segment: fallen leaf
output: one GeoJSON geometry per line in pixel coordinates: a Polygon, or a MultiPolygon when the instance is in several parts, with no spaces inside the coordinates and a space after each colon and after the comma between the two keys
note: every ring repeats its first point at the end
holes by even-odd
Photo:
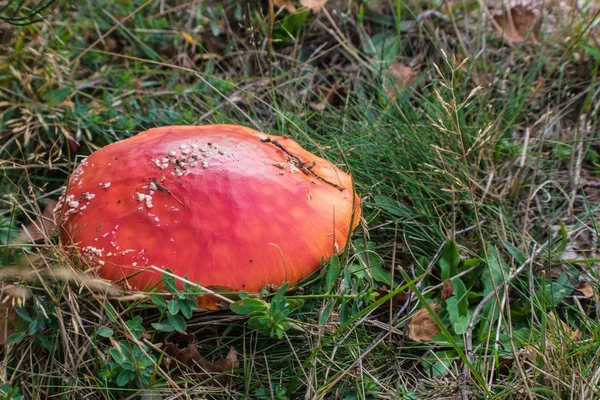
{"type": "Polygon", "coordinates": [[[401,63],[396,63],[389,66],[388,73],[395,78],[396,82],[402,86],[407,86],[411,84],[415,80],[416,76],[415,72],[412,68],[401,63]]]}
{"type": "Polygon", "coordinates": [[[0,44],[7,44],[11,40],[13,32],[12,25],[9,24],[1,20],[0,21],[0,44]]]}
{"type": "MultiPolygon", "coordinates": [[[[440,333],[440,329],[426,308],[423,307],[415,313],[409,322],[408,327],[408,337],[415,342],[430,341],[440,333]]],[[[440,307],[438,304],[431,302],[429,304],[433,312],[437,314],[439,313],[440,307]]]]}
{"type": "Polygon", "coordinates": [[[447,279],[444,281],[444,285],[443,290],[441,296],[441,301],[443,302],[447,299],[453,296],[454,287],[451,281],[451,279],[447,279]]]}
{"type": "Polygon", "coordinates": [[[541,25],[541,19],[537,12],[532,8],[526,7],[521,5],[517,5],[507,9],[498,15],[494,15],[494,19],[500,28],[506,40],[515,43],[522,43],[526,38],[534,42],[538,42],[541,25]]]}
{"type": "Polygon", "coordinates": [[[562,342],[566,333],[571,340],[580,340],[580,335],[578,330],[573,330],[566,322],[561,319],[556,317],[552,312],[547,314],[548,320],[554,322],[548,324],[546,337],[548,345],[553,345],[562,342]]]}
{"type": "Polygon", "coordinates": [[[317,86],[315,92],[319,99],[310,103],[312,107],[318,110],[323,111],[328,105],[335,106],[340,106],[344,104],[346,99],[347,93],[345,89],[339,84],[335,84],[331,87],[322,85],[317,86]]]}
{"type": "Polygon", "coordinates": [[[69,138],[68,141],[70,149],[72,153],[76,153],[79,147],[79,143],[75,140],[71,138],[69,138]]]}
{"type": "Polygon", "coordinates": [[[115,39],[111,37],[110,37],[106,39],[106,48],[109,52],[113,52],[118,51],[120,43],[115,39]]]}
{"type": "Polygon", "coordinates": [[[177,55],[177,49],[171,45],[163,45],[160,49],[160,54],[164,56],[165,58],[169,59],[177,55]]]}
{"type": "Polygon", "coordinates": [[[276,7],[281,8],[279,9],[284,8],[290,13],[294,13],[296,12],[296,8],[294,4],[293,4],[291,0],[274,0],[273,3],[276,7]]]}
{"type": "Polygon", "coordinates": [[[189,33],[182,31],[180,31],[180,33],[185,41],[186,42],[192,46],[197,46],[198,43],[197,42],[189,33]]]}
{"type": "Polygon", "coordinates": [[[167,354],[178,362],[180,366],[186,366],[201,374],[208,373],[217,373],[226,372],[239,367],[239,362],[236,350],[232,346],[228,354],[225,358],[212,362],[208,361],[201,356],[197,348],[194,344],[195,336],[186,332],[182,333],[176,333],[171,336],[169,341],[165,341],[165,349],[167,354]]]}
{"type": "Polygon", "coordinates": [[[301,5],[310,9],[312,12],[317,13],[324,7],[328,0],[300,0],[301,5]]]}
{"type": "Polygon", "coordinates": [[[209,363],[205,365],[204,369],[209,372],[223,372],[230,371],[234,369],[239,368],[238,354],[234,347],[230,347],[229,351],[226,357],[222,359],[216,361],[212,363],[209,363]]]}
{"type": "Polygon", "coordinates": [[[17,240],[18,243],[24,243],[35,242],[43,239],[48,236],[52,236],[56,231],[57,227],[53,217],[55,208],[57,204],[53,199],[47,203],[42,212],[42,215],[38,215],[35,222],[31,223],[26,226],[23,226],[17,240]]]}
{"type": "MultiPolygon", "coordinates": [[[[396,306],[405,303],[409,298],[409,294],[405,292],[401,292],[392,297],[391,302],[392,302],[392,306],[396,306]]],[[[380,288],[373,291],[377,293],[377,294],[374,300],[377,301],[390,293],[390,289],[385,286],[383,286],[380,288]]],[[[385,303],[389,305],[389,301],[385,303]]]]}
{"type": "Polygon", "coordinates": [[[203,359],[197,348],[193,343],[195,336],[184,332],[185,333],[175,333],[170,339],[170,341],[166,341],[165,344],[166,353],[175,360],[187,367],[195,369],[196,366],[199,366],[203,359]]]}
{"type": "Polygon", "coordinates": [[[498,366],[500,376],[508,376],[510,373],[513,367],[514,363],[514,358],[504,358],[506,359],[501,359],[498,366]]]}
{"type": "Polygon", "coordinates": [[[583,294],[586,298],[592,298],[594,295],[594,290],[592,286],[587,282],[583,282],[580,286],[575,289],[577,290],[583,294]]]}

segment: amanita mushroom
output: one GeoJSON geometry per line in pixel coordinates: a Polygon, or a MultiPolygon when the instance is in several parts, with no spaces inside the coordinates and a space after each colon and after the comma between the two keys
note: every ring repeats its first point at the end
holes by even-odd
{"type": "MultiPolygon", "coordinates": [[[[327,259],[345,246],[348,236],[358,223],[360,215],[360,198],[353,193],[350,176],[329,162],[310,153],[289,138],[267,135],[244,127],[232,125],[211,125],[194,127],[172,126],[152,129],[98,150],[82,161],[71,176],[68,187],[56,209],[56,214],[61,230],[61,245],[97,270],[100,278],[124,283],[128,290],[145,290],[160,283],[163,268],[208,288],[256,292],[268,284],[295,283],[313,273],[327,259]]],[[[200,305],[205,308],[216,308],[216,298],[203,296],[200,305]]]]}

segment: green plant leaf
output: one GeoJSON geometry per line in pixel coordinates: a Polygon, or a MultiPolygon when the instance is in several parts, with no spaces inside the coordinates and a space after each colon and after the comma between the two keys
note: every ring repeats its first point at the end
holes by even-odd
{"type": "Polygon", "coordinates": [[[180,315],[175,315],[167,313],[167,318],[174,330],[181,333],[185,332],[185,331],[187,327],[186,322],[182,316],[180,315]]]}
{"type": "Polygon", "coordinates": [[[282,283],[278,291],[272,299],[271,303],[277,303],[281,301],[284,297],[286,292],[287,292],[289,285],[289,281],[288,283],[287,281],[282,283]]]}
{"type": "Polygon", "coordinates": [[[140,339],[143,333],[143,321],[142,317],[138,315],[133,318],[133,319],[126,321],[126,324],[132,334],[136,339],[140,339]]]}
{"type": "Polygon", "coordinates": [[[6,338],[5,345],[7,346],[19,342],[25,338],[26,334],[25,332],[16,332],[6,338]]]}
{"type": "MultiPolygon", "coordinates": [[[[162,277],[163,283],[168,292],[172,293],[170,294],[175,294],[179,293],[179,291],[177,287],[175,279],[171,276],[164,273],[163,272],[162,277]]],[[[172,273],[172,271],[166,268],[165,272],[172,273]]]]}
{"type": "Polygon", "coordinates": [[[101,326],[98,331],[98,335],[104,337],[109,338],[107,337],[112,337],[114,333],[114,330],[108,327],[104,326],[101,326]]]}
{"type": "Polygon", "coordinates": [[[384,269],[380,261],[371,264],[371,274],[374,280],[380,283],[383,283],[389,287],[392,287],[391,272],[384,269]]]}
{"type": "Polygon", "coordinates": [[[556,282],[549,282],[545,284],[543,288],[539,289],[534,296],[537,304],[544,304],[548,307],[552,308],[557,306],[561,303],[565,296],[569,295],[573,292],[574,288],[569,279],[567,274],[563,272],[558,278],[556,282]]]}
{"type": "Polygon", "coordinates": [[[339,314],[341,324],[345,324],[350,318],[352,312],[351,311],[350,307],[349,307],[347,299],[344,298],[342,301],[339,314]]]}
{"type": "Polygon", "coordinates": [[[398,202],[386,196],[376,195],[374,198],[375,204],[380,208],[395,217],[403,218],[414,215],[414,211],[412,211],[410,207],[404,204],[398,202]]]}
{"type": "Polygon", "coordinates": [[[464,334],[467,329],[469,321],[472,315],[472,310],[469,309],[468,296],[468,292],[464,284],[460,278],[453,278],[451,281],[454,287],[453,296],[445,300],[449,318],[455,333],[459,335],[464,334]]]}
{"type": "Polygon", "coordinates": [[[197,302],[193,300],[189,299],[185,299],[185,300],[179,302],[181,312],[185,318],[190,319],[192,316],[193,311],[196,307],[197,302]]]}
{"type": "Polygon", "coordinates": [[[260,313],[262,314],[255,315],[251,317],[248,321],[249,326],[254,329],[258,330],[262,330],[270,324],[270,319],[267,315],[260,313]]]}
{"type": "MultiPolygon", "coordinates": [[[[275,316],[280,310],[279,311],[281,301],[272,301],[269,305],[268,310],[268,314],[272,316],[275,316]]],[[[283,307],[285,305],[284,303],[283,307]]]]}
{"type": "MultiPolygon", "coordinates": [[[[48,337],[44,334],[39,332],[36,334],[36,338],[42,346],[43,347],[48,350],[52,350],[55,346],[55,344],[53,340],[52,341],[48,339],[48,337]]],[[[56,335],[51,335],[52,338],[56,335]]]]}
{"type": "Polygon", "coordinates": [[[503,245],[506,249],[517,262],[520,265],[524,264],[527,259],[527,258],[520,250],[510,243],[506,241],[503,240],[502,243],[503,245]]]}
{"type": "Polygon", "coordinates": [[[483,262],[484,261],[479,258],[471,258],[473,259],[468,259],[464,261],[463,266],[466,269],[473,267],[483,262]]]}
{"type": "Polygon", "coordinates": [[[38,326],[40,322],[41,321],[37,319],[30,321],[28,332],[29,335],[34,335],[36,334],[38,330],[38,326]]]}
{"type": "Polygon", "coordinates": [[[135,377],[135,372],[128,370],[124,370],[118,375],[117,380],[117,385],[121,387],[125,386],[128,383],[135,377]]]}
{"type": "Polygon", "coordinates": [[[568,239],[568,234],[561,220],[559,223],[560,228],[561,240],[559,245],[557,249],[556,250],[557,253],[563,253],[566,249],[568,245],[569,240],[568,239]]]}
{"type": "Polygon", "coordinates": [[[173,299],[168,302],[168,311],[173,315],[175,315],[179,313],[180,309],[180,301],[177,299],[173,299]]]}
{"type": "Polygon", "coordinates": [[[460,261],[460,255],[458,247],[454,241],[447,239],[444,247],[440,256],[439,263],[441,271],[441,280],[444,281],[454,276],[458,273],[458,268],[460,261]]]}
{"type": "Polygon", "coordinates": [[[425,357],[425,358],[422,362],[422,366],[429,375],[433,377],[436,377],[444,375],[449,372],[450,366],[454,360],[457,356],[456,352],[452,350],[443,350],[431,354],[425,357]]]}
{"type": "Polygon", "coordinates": [[[331,292],[336,281],[339,275],[340,269],[340,265],[341,263],[338,255],[334,255],[330,260],[326,275],[326,281],[327,293],[331,292]]]}
{"type": "Polygon", "coordinates": [[[248,315],[257,312],[262,311],[266,311],[267,305],[263,300],[250,298],[245,298],[235,302],[230,305],[230,309],[235,313],[241,315],[248,315]]]}
{"type": "Polygon", "coordinates": [[[161,313],[166,311],[167,305],[166,301],[165,296],[158,294],[153,294],[149,296],[152,302],[157,308],[161,313]]]}
{"type": "Polygon", "coordinates": [[[19,306],[14,308],[15,312],[25,321],[27,322],[31,322],[32,320],[31,316],[28,313],[25,309],[25,308],[19,306]]]}
{"type": "MultiPolygon", "coordinates": [[[[509,275],[509,269],[505,262],[501,259],[497,248],[493,247],[488,252],[488,256],[486,264],[487,268],[483,268],[481,275],[481,280],[483,284],[483,295],[485,296],[494,291],[496,287],[506,279],[509,275]]],[[[495,323],[499,316],[499,306],[494,298],[484,306],[481,313],[479,338],[482,339],[487,337],[490,325],[495,323]]],[[[501,300],[505,294],[502,292],[498,294],[501,300]]]]}
{"type": "Polygon", "coordinates": [[[104,305],[105,312],[107,317],[111,322],[116,323],[117,323],[117,317],[118,313],[117,312],[111,303],[105,302],[104,305]]]}
{"type": "Polygon", "coordinates": [[[164,322],[156,323],[152,323],[152,325],[157,331],[164,332],[172,332],[175,330],[171,323],[168,321],[164,322]]]}
{"type": "Polygon", "coordinates": [[[357,264],[352,264],[348,266],[350,272],[356,276],[360,280],[367,279],[366,271],[369,267],[369,275],[374,281],[385,284],[389,287],[392,287],[391,277],[391,273],[383,268],[383,264],[381,258],[376,254],[370,250],[371,244],[367,242],[367,250],[362,240],[355,240],[353,243],[357,250],[357,260],[361,263],[357,264]]]}
{"type": "Polygon", "coordinates": [[[381,60],[379,61],[391,62],[395,60],[400,50],[400,43],[398,39],[398,35],[394,32],[385,32],[374,35],[370,40],[366,41],[362,50],[367,54],[381,60]]]}
{"type": "Polygon", "coordinates": [[[332,309],[335,304],[335,300],[329,300],[328,302],[323,309],[320,315],[319,320],[319,325],[323,326],[327,321],[331,312],[332,309]]]}
{"type": "Polygon", "coordinates": [[[308,15],[308,9],[304,9],[289,15],[284,18],[281,24],[281,26],[285,32],[288,39],[292,39],[296,37],[306,22],[308,15]]]}
{"type": "Polygon", "coordinates": [[[69,94],[73,93],[74,89],[67,87],[57,89],[45,92],[42,98],[47,102],[55,105],[60,103],[67,98],[69,94]]]}
{"type": "Polygon", "coordinates": [[[495,287],[504,281],[509,274],[509,268],[500,257],[497,249],[494,247],[489,251],[487,263],[488,268],[483,270],[481,278],[484,286],[483,294],[486,295],[493,291],[495,287]]]}

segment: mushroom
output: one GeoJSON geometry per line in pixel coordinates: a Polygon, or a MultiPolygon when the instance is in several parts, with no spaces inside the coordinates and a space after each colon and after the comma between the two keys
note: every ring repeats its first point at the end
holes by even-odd
{"type": "MultiPolygon", "coordinates": [[[[60,228],[60,244],[71,254],[96,269],[100,277],[113,282],[120,281],[128,290],[144,290],[159,284],[162,278],[161,270],[167,269],[209,289],[256,292],[268,285],[279,285],[285,281],[294,284],[318,269],[322,262],[343,248],[360,218],[360,198],[354,194],[350,176],[323,159],[312,154],[287,137],[273,136],[235,125],[211,125],[193,127],[171,126],[152,129],[98,150],[82,161],[73,173],[55,211],[60,228]]],[[[216,309],[219,301],[211,296],[202,296],[198,305],[203,308],[216,309]]]]}

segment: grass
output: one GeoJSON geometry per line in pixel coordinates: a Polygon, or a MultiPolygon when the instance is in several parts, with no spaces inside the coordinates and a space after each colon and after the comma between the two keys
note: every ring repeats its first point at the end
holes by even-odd
{"type": "MultiPolygon", "coordinates": [[[[161,398],[358,398],[570,398],[598,398],[598,239],[600,144],[598,137],[598,84],[597,9],[573,10],[568,19],[558,18],[556,9],[547,9],[545,30],[537,43],[508,43],[500,37],[488,11],[474,2],[445,2],[427,19],[420,2],[354,2],[330,5],[319,13],[273,11],[250,2],[166,2],[164,13],[159,2],[116,1],[75,5],[58,1],[35,24],[2,29],[6,33],[0,56],[0,237],[3,280],[17,283],[26,296],[10,340],[3,346],[0,379],[4,398],[133,398],[144,393],[161,398]],[[233,123],[292,137],[308,149],[352,172],[365,216],[347,251],[286,294],[282,301],[293,308],[283,320],[291,326],[278,339],[251,327],[246,316],[230,312],[196,313],[186,320],[186,331],[206,361],[222,360],[232,346],[239,354],[239,367],[209,376],[189,368],[179,372],[164,354],[166,336],[152,325],[165,315],[153,298],[114,293],[67,258],[51,232],[43,232],[34,245],[18,236],[22,226],[35,222],[47,203],[56,199],[77,161],[100,147],[158,125],[233,123]],[[422,308],[442,333],[417,342],[413,333],[424,327],[415,318],[422,308]],[[389,65],[402,61],[418,75],[410,85],[397,82],[388,72],[389,65]],[[128,362],[134,373],[118,377],[128,362]],[[335,262],[341,263],[338,275],[330,272],[335,262]],[[591,292],[577,291],[587,283],[591,292]],[[444,296],[444,284],[453,290],[444,296]]],[[[269,308],[280,300],[265,294],[269,308]]]]}

